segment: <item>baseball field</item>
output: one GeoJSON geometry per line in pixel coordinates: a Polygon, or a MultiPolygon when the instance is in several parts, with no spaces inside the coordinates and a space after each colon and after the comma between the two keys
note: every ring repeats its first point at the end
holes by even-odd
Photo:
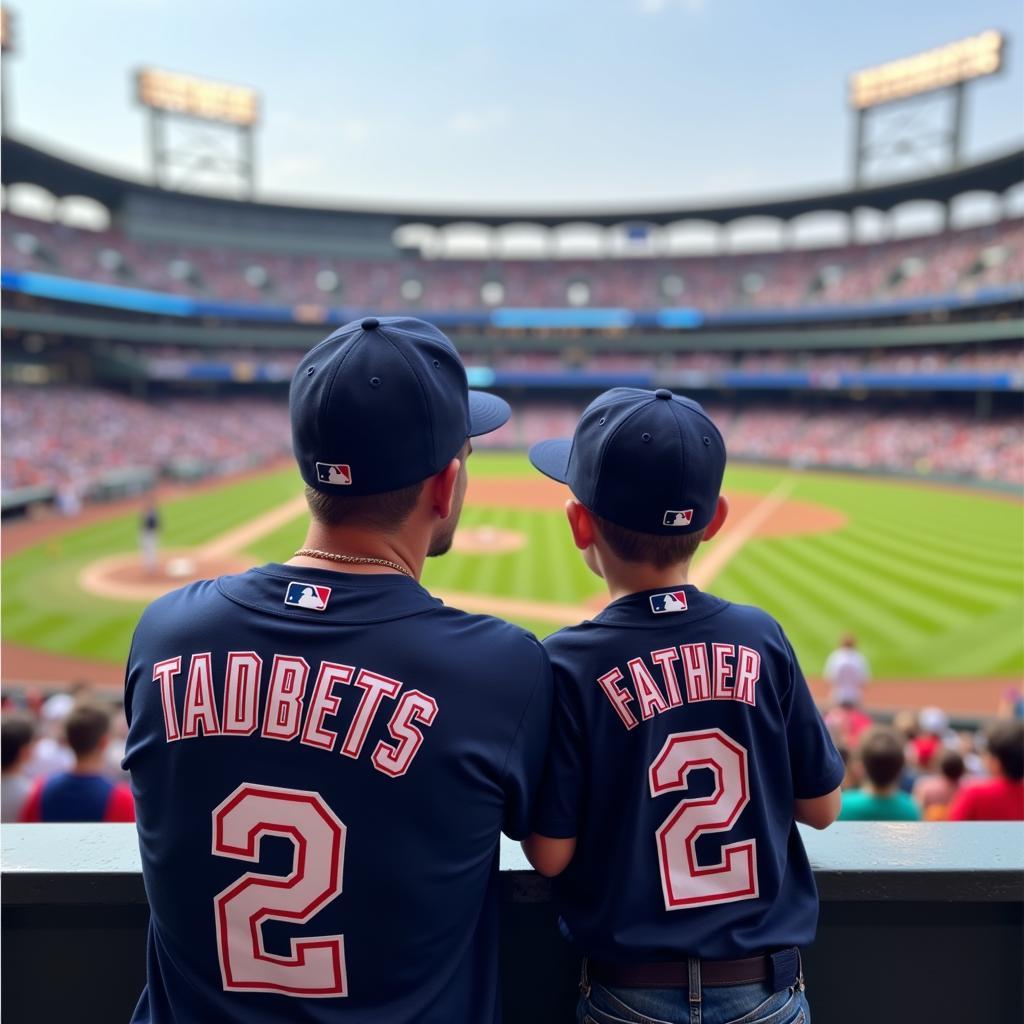
{"type": "MultiPolygon", "coordinates": [[[[1024,670],[1024,535],[1021,502],[998,495],[857,477],[739,466],[729,468],[725,490],[734,504],[728,527],[697,556],[692,581],[733,601],[762,605],[779,619],[791,638],[808,675],[817,675],[841,632],[855,632],[878,680],[921,681],[921,703],[943,703],[954,687],[1019,681],[1024,670]]],[[[17,524],[4,531],[2,618],[6,680],[14,680],[26,659],[59,656],[112,671],[126,656],[134,622],[147,600],[186,581],[289,557],[304,537],[304,507],[295,469],[282,469],[167,497],[162,502],[161,568],[156,578],[143,572],[137,553],[137,505],[98,511],[87,523],[17,524]]],[[[471,484],[454,552],[428,564],[423,582],[450,604],[509,617],[542,635],[591,615],[603,605],[601,582],[589,574],[571,543],[561,507],[568,491],[538,475],[519,454],[476,453],[470,464],[471,484]]]]}

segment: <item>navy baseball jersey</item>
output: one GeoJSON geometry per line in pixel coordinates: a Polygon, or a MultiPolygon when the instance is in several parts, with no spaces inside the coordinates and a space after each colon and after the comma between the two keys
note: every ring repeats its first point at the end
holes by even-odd
{"type": "Polygon", "coordinates": [[[689,955],[709,959],[732,959],[810,942],[815,932],[818,906],[815,884],[794,820],[794,799],[822,796],[838,787],[845,772],[781,627],[762,610],[730,603],[686,585],[667,591],[645,591],[615,601],[592,620],[559,632],[544,642],[554,667],[556,696],[552,745],[535,831],[548,837],[578,837],[575,857],[557,883],[560,912],[573,939],[589,956],[612,962],[675,960],[689,955]]]}
{"type": "Polygon", "coordinates": [[[497,878],[499,831],[520,839],[531,832],[534,792],[542,771],[549,730],[552,682],[547,656],[535,638],[508,623],[447,608],[410,578],[269,565],[238,575],[192,584],[155,602],[143,615],[133,640],[127,675],[126,708],[130,726],[125,761],[135,798],[143,869],[151,910],[147,985],[133,1019],[137,1022],[356,1022],[370,1024],[493,1022],[500,1018],[497,973],[497,878]]]}

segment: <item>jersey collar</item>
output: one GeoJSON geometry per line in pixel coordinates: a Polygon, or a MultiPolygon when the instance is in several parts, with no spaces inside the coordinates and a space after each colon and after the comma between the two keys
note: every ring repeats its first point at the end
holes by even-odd
{"type": "Polygon", "coordinates": [[[234,602],[254,610],[305,624],[373,623],[403,618],[442,607],[442,603],[413,579],[396,573],[352,573],[271,563],[237,575],[220,577],[215,583],[222,595],[234,602]],[[301,583],[331,590],[322,610],[314,610],[285,604],[290,583],[301,583]]]}
{"type": "Polygon", "coordinates": [[[683,584],[676,587],[651,589],[624,596],[611,603],[590,621],[594,623],[635,628],[663,628],[675,624],[681,625],[709,617],[729,607],[729,602],[710,594],[704,593],[693,584],[683,584]],[[686,594],[686,610],[656,614],[652,609],[652,599],[670,592],[677,593],[681,591],[686,594]]]}

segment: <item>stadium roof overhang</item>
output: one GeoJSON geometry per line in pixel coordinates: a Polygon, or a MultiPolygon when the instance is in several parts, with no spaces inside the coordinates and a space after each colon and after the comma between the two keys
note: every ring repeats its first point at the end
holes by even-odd
{"type": "MultiPolygon", "coordinates": [[[[887,211],[908,201],[929,200],[945,203],[959,195],[974,191],[1002,193],[1024,180],[1024,147],[973,165],[930,176],[844,191],[706,205],[676,205],[652,208],[639,206],[543,209],[400,208],[375,204],[328,207],[284,202],[253,203],[197,193],[180,193],[192,203],[210,204],[220,208],[240,208],[297,215],[384,218],[394,223],[439,226],[464,223],[498,227],[513,224],[529,224],[553,227],[573,222],[607,226],[628,223],[665,224],[690,220],[700,220],[723,224],[749,217],[769,217],[787,221],[809,213],[826,212],[850,213],[861,207],[887,211]]],[[[141,192],[167,199],[178,194],[138,181],[86,167],[78,163],[6,135],[2,140],[2,183],[33,183],[60,197],[75,195],[92,197],[114,211],[120,207],[128,194],[141,192]]]]}

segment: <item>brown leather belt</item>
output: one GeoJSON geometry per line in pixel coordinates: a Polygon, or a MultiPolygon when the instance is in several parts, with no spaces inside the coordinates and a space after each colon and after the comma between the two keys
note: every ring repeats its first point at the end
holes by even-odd
{"type": "MultiPolygon", "coordinates": [[[[586,969],[590,980],[614,987],[662,988],[689,988],[688,965],[687,961],[625,964],[611,964],[589,959],[586,969]]],[[[700,978],[702,986],[715,987],[738,985],[764,981],[772,976],[772,960],[767,954],[747,958],[722,961],[700,960],[700,978]]]]}

